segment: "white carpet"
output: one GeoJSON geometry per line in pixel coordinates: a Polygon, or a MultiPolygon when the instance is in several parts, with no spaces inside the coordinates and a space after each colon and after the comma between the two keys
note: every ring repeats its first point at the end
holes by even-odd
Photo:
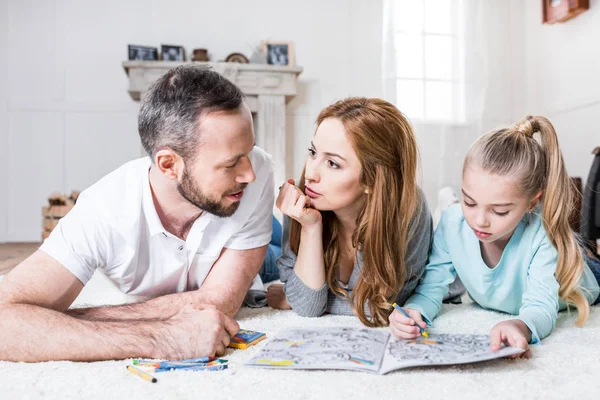
{"type": "MultiPolygon", "coordinates": [[[[600,391],[600,308],[593,307],[588,324],[582,329],[573,326],[574,316],[561,314],[555,330],[542,344],[533,348],[534,357],[529,360],[497,360],[469,365],[401,370],[382,376],[360,372],[338,371],[279,371],[244,367],[243,363],[259,350],[268,339],[246,350],[230,350],[225,358],[230,359],[229,370],[212,372],[172,372],[155,374],[159,382],[152,384],[126,371],[127,361],[117,361],[90,363],[53,362],[34,364],[0,362],[0,399],[38,398],[81,399],[145,398],[150,399],[183,398],[206,399],[268,399],[278,397],[285,399],[455,399],[579,399],[598,398],[600,391]]],[[[241,327],[266,332],[269,338],[285,327],[360,326],[358,319],[351,317],[328,316],[312,319],[298,317],[291,311],[277,311],[267,308],[255,310],[243,308],[237,318],[241,327]]],[[[446,306],[431,332],[469,333],[487,333],[494,324],[508,316],[484,310],[470,303],[456,306],[446,306]]],[[[95,278],[76,303],[98,304],[104,302],[117,303],[125,298],[106,282],[106,278],[95,278]]]]}

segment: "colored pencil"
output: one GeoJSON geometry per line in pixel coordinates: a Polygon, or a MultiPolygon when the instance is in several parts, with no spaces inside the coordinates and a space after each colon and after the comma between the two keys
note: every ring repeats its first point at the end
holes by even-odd
{"type": "Polygon", "coordinates": [[[157,382],[157,379],[149,374],[133,366],[129,365],[128,364],[127,368],[129,371],[138,376],[153,383],[157,382]]]}
{"type": "MultiPolygon", "coordinates": [[[[396,304],[398,303],[393,303],[393,307],[398,311],[408,318],[412,320],[412,317],[404,311],[401,307],[396,304]]],[[[415,326],[416,326],[419,328],[421,335],[427,338],[428,338],[428,333],[420,326],[415,322],[415,326]]]]}

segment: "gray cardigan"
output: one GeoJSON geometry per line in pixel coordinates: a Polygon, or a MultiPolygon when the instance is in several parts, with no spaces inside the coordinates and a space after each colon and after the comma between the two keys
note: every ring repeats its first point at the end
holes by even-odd
{"type": "MultiPolygon", "coordinates": [[[[308,317],[317,317],[323,315],[326,311],[332,314],[355,315],[348,299],[336,296],[328,287],[326,282],[318,291],[309,287],[293,272],[297,256],[291,250],[289,244],[289,217],[284,217],[282,256],[276,261],[280,272],[280,278],[284,285],[284,289],[288,302],[298,315],[308,317]]],[[[432,241],[432,218],[424,196],[421,191],[420,196],[421,202],[416,214],[417,218],[412,219],[406,247],[406,265],[411,269],[407,275],[407,279],[403,287],[396,297],[396,302],[402,306],[415,289],[425,269],[432,241]]],[[[357,263],[355,264],[347,286],[349,296],[360,278],[363,265],[362,252],[359,251],[357,263]]],[[[368,311],[367,304],[364,308],[368,311]]]]}

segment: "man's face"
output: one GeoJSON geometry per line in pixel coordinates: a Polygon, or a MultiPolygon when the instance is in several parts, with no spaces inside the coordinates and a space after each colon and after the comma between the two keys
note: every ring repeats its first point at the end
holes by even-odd
{"type": "Polygon", "coordinates": [[[234,214],[239,206],[245,187],[255,180],[255,175],[248,155],[254,146],[254,139],[252,116],[246,105],[242,105],[239,109],[227,111],[217,111],[200,117],[200,130],[201,140],[194,160],[186,161],[183,172],[177,187],[181,196],[197,207],[209,213],[222,217],[228,217],[234,214]]]}

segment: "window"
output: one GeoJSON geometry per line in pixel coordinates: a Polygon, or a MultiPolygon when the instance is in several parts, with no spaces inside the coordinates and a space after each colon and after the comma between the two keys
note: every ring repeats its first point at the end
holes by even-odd
{"type": "Polygon", "coordinates": [[[464,49],[464,35],[462,26],[463,10],[462,0],[394,0],[394,33],[396,97],[396,106],[411,119],[431,122],[460,123],[465,121],[464,49]]]}

